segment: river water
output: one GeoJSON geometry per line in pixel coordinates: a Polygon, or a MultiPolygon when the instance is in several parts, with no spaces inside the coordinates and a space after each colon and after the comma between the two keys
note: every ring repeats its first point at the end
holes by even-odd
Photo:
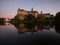
{"type": "Polygon", "coordinates": [[[22,23],[14,25],[15,24],[7,23],[8,22],[5,23],[0,25],[0,44],[3,44],[1,45],[6,44],[6,45],[9,44],[7,45],[11,44],[10,45],[14,44],[18,45],[19,44],[23,45],[24,44],[29,44],[27,45],[34,43],[34,44],[37,43],[35,44],[42,43],[54,43],[58,42],[56,43],[60,42],[60,33],[57,33],[59,32],[55,30],[55,26],[43,25],[44,26],[38,25],[39,26],[32,24],[33,25],[29,24],[28,25],[26,24],[22,24],[22,23]]]}

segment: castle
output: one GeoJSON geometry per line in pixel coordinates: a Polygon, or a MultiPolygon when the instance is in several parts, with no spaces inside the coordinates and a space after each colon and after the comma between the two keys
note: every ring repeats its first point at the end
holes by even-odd
{"type": "Polygon", "coordinates": [[[29,11],[22,9],[18,8],[17,13],[18,16],[19,14],[19,17],[22,21],[24,19],[25,15],[31,14],[35,16],[36,18],[39,13],[39,12],[33,10],[33,9],[32,7],[31,11],[29,11]]]}
{"type": "Polygon", "coordinates": [[[43,14],[42,10],[40,14],[38,11],[34,11],[32,7],[30,11],[29,11],[22,9],[18,8],[17,13],[18,16],[19,14],[19,19],[23,20],[25,17],[25,15],[31,14],[37,18],[38,16],[42,14],[43,16],[44,14],[44,16],[49,18],[51,16],[50,13],[45,13],[43,14]]]}

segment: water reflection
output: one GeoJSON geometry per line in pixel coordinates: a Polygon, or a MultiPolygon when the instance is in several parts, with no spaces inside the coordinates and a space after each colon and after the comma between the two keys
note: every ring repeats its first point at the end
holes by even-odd
{"type": "Polygon", "coordinates": [[[60,31],[57,30],[55,30],[55,26],[52,25],[42,24],[41,23],[20,23],[20,24],[12,24],[10,22],[6,22],[0,25],[0,42],[2,42],[2,43],[7,43],[8,42],[8,43],[13,43],[18,45],[18,44],[21,44],[22,43],[22,44],[27,44],[27,43],[30,43],[31,44],[31,43],[36,43],[36,42],[39,42],[40,43],[40,42],[51,42],[52,41],[52,42],[55,41],[55,42],[59,40],[60,41],[59,39],[60,39],[60,35],[57,33],[56,32],[60,32],[60,31]],[[55,32],[55,31],[57,31],[55,32]],[[39,40],[39,41],[38,40],[39,40]],[[49,41],[48,40],[49,40],[49,41]]]}
{"type": "Polygon", "coordinates": [[[10,22],[2,22],[1,24],[0,22],[0,27],[2,25],[6,25],[7,26],[11,24],[10,22]]]}
{"type": "Polygon", "coordinates": [[[14,24],[14,25],[17,29],[18,34],[22,33],[27,32],[27,30],[29,29],[25,28],[24,24],[20,23],[21,24],[14,24]]]}
{"type": "Polygon", "coordinates": [[[59,26],[55,26],[55,31],[58,33],[60,33],[60,27],[59,26]]]}
{"type": "MultiPolygon", "coordinates": [[[[50,30],[51,28],[55,28],[55,31],[58,33],[60,33],[60,28],[58,28],[55,26],[51,24],[51,25],[44,24],[38,23],[20,23],[18,24],[13,24],[17,30],[18,34],[24,33],[27,32],[37,32],[39,29],[41,31],[46,30],[50,30]]],[[[3,22],[5,23],[0,23],[0,26],[7,26],[11,25],[11,26],[13,25],[9,22],[3,22]]]]}
{"type": "Polygon", "coordinates": [[[14,24],[14,25],[17,29],[18,34],[24,33],[27,32],[37,32],[38,30],[43,31],[44,29],[47,30],[51,30],[49,29],[55,27],[52,25],[46,25],[39,23],[38,24],[32,23],[21,23],[19,24],[14,24]]]}

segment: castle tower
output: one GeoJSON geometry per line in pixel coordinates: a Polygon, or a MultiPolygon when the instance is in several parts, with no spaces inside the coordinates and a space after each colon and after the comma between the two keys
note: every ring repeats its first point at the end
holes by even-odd
{"type": "Polygon", "coordinates": [[[41,15],[43,13],[41,10],[41,15]]]}
{"type": "Polygon", "coordinates": [[[17,9],[20,10],[20,8],[17,9]]]}
{"type": "Polygon", "coordinates": [[[17,9],[17,14],[21,13],[20,12],[20,8],[17,9]]]}
{"type": "Polygon", "coordinates": [[[31,8],[31,11],[33,11],[33,8],[31,8]]]}

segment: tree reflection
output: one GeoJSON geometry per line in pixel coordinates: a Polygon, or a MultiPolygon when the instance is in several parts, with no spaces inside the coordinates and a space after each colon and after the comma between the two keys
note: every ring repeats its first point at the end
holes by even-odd
{"type": "Polygon", "coordinates": [[[14,24],[15,28],[16,27],[18,34],[24,33],[27,32],[32,32],[33,35],[33,32],[37,32],[38,30],[43,31],[43,29],[49,30],[50,26],[51,25],[46,25],[39,23],[29,22],[25,22],[27,23],[22,23],[14,24]]]}
{"type": "Polygon", "coordinates": [[[60,28],[56,28],[55,26],[55,31],[58,33],[60,33],[60,28]]]}
{"type": "Polygon", "coordinates": [[[10,22],[3,22],[1,23],[0,24],[1,25],[5,25],[6,26],[10,25],[10,22]]]}
{"type": "Polygon", "coordinates": [[[31,22],[27,23],[29,22],[25,23],[24,23],[26,28],[30,29],[29,30],[33,29],[36,24],[31,22]]]}
{"type": "Polygon", "coordinates": [[[35,24],[33,23],[26,23],[22,24],[24,23],[20,23],[18,24],[14,24],[14,25],[17,29],[18,34],[26,32],[34,32],[35,30],[34,31],[35,26],[34,28],[35,24]]]}
{"type": "Polygon", "coordinates": [[[14,24],[14,25],[17,29],[18,34],[22,33],[27,32],[28,29],[26,28],[25,27],[23,23],[17,23],[19,24],[14,24]]]}

